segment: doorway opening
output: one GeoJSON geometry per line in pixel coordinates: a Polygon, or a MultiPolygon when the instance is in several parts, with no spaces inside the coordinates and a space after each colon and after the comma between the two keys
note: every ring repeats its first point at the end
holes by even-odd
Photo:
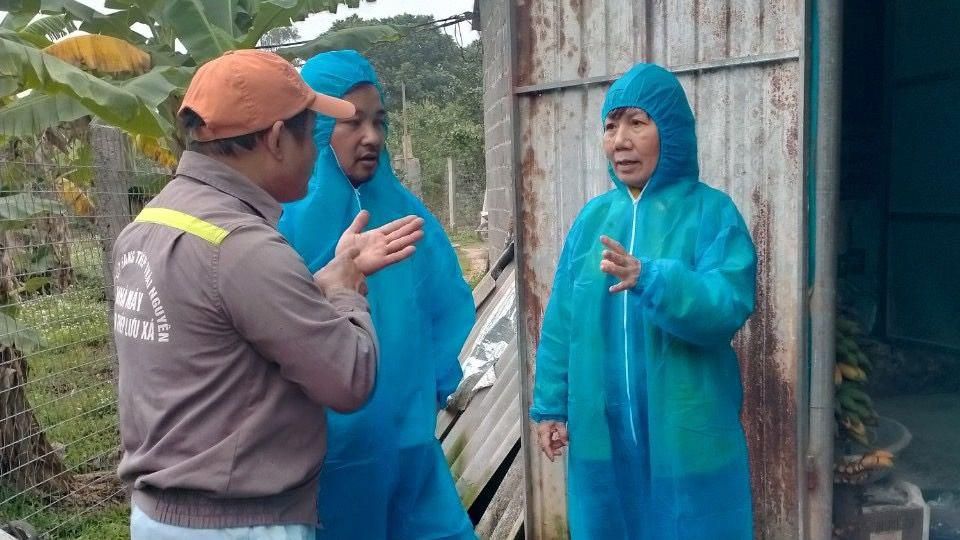
{"type": "MultiPolygon", "coordinates": [[[[960,138],[960,1],[932,0],[920,4],[903,0],[851,0],[844,3],[841,169],[838,239],[838,362],[863,370],[862,374],[843,365],[835,380],[850,387],[838,404],[841,423],[850,412],[865,423],[868,448],[892,449],[894,464],[881,482],[897,482],[916,487],[930,509],[930,540],[960,540],[960,280],[955,273],[960,264],[960,153],[956,148],[960,138]],[[876,413],[877,421],[861,409],[876,413]]],[[[838,452],[854,453],[863,449],[853,428],[839,426],[838,452]]]]}

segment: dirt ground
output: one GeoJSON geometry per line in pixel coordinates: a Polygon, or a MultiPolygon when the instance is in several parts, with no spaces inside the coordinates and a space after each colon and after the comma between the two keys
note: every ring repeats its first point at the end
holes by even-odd
{"type": "Polygon", "coordinates": [[[468,239],[462,239],[454,242],[454,248],[456,249],[463,273],[466,280],[472,288],[476,285],[487,271],[488,263],[488,250],[486,244],[480,240],[468,239]]]}

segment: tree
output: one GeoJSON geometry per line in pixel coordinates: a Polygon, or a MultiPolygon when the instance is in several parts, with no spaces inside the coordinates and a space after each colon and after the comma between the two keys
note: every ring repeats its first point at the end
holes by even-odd
{"type": "Polygon", "coordinates": [[[386,19],[364,20],[354,16],[335,23],[331,30],[341,31],[369,24],[383,24],[400,28],[408,36],[398,42],[372,45],[365,53],[377,71],[384,90],[389,117],[388,146],[395,157],[402,154],[401,138],[403,126],[401,99],[401,85],[405,85],[408,106],[407,119],[415,156],[420,160],[424,200],[434,213],[442,218],[446,213],[447,199],[447,157],[453,158],[458,187],[458,223],[467,223],[478,219],[485,189],[485,175],[482,91],[482,48],[478,40],[462,48],[450,35],[441,31],[431,16],[400,15],[386,19]]]}
{"type": "MultiPolygon", "coordinates": [[[[92,115],[137,137],[137,146],[143,149],[167,148],[178,154],[183,143],[175,128],[175,108],[196,67],[228,50],[254,47],[269,30],[286,27],[314,12],[336,11],[339,0],[108,0],[105,6],[119,11],[103,14],[74,0],[10,0],[7,14],[0,23],[0,98],[5,104],[0,110],[0,134],[20,136],[37,134],[60,123],[92,115]],[[147,26],[147,37],[130,29],[136,23],[147,26]],[[91,34],[61,38],[76,29],[91,34]],[[29,95],[11,98],[28,89],[29,95]],[[186,52],[177,51],[179,44],[186,52]]],[[[397,39],[400,35],[394,27],[370,26],[343,33],[329,33],[305,45],[277,51],[288,56],[321,49],[368,46],[379,41],[397,39]]],[[[347,4],[355,8],[361,0],[348,0],[347,4]]]]}
{"type": "MultiPolygon", "coordinates": [[[[420,159],[424,203],[444,222],[447,209],[447,157],[453,158],[458,187],[458,223],[468,223],[478,219],[485,186],[484,133],[482,124],[474,121],[466,107],[459,103],[439,104],[431,100],[408,105],[408,128],[411,134],[415,156],[420,159]]],[[[401,143],[401,116],[399,112],[391,112],[389,118],[391,128],[388,133],[388,144],[394,155],[400,155],[401,143]]]]}
{"type": "Polygon", "coordinates": [[[272,29],[263,35],[259,42],[259,46],[264,47],[269,47],[273,50],[277,50],[283,46],[301,40],[301,35],[295,26],[288,27],[280,27],[272,29]]]}
{"type": "Polygon", "coordinates": [[[403,29],[410,37],[388,45],[372,45],[365,53],[377,70],[385,91],[389,110],[398,110],[401,96],[401,83],[405,84],[407,99],[412,102],[428,100],[438,103],[460,102],[465,105],[470,105],[477,121],[482,120],[482,51],[478,40],[465,47],[460,47],[454,39],[437,28],[433,17],[407,14],[389,18],[365,20],[355,16],[336,22],[330,30],[337,31],[369,25],[386,25],[403,29]]]}

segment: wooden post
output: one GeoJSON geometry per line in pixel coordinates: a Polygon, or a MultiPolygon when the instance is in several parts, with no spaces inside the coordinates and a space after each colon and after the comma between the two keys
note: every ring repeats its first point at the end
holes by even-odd
{"type": "Polygon", "coordinates": [[[405,84],[401,82],[402,102],[402,159],[404,176],[403,182],[408,189],[417,197],[423,199],[421,167],[419,160],[414,157],[412,146],[412,138],[409,132],[408,125],[407,103],[405,89],[405,84]]]}
{"type": "Polygon", "coordinates": [[[452,157],[447,157],[447,164],[448,188],[448,201],[449,223],[450,229],[452,230],[456,228],[456,224],[455,211],[456,207],[455,198],[456,195],[454,171],[453,166],[453,161],[452,157]]]}
{"type": "Polygon", "coordinates": [[[423,198],[423,187],[421,165],[419,159],[414,157],[409,158],[404,160],[405,166],[405,175],[404,180],[407,187],[414,195],[422,200],[423,198]]]}
{"type": "MultiPolygon", "coordinates": [[[[128,148],[127,139],[123,132],[116,128],[93,123],[90,127],[90,141],[94,154],[95,175],[94,180],[94,190],[96,214],[95,221],[102,249],[102,269],[104,280],[104,290],[108,313],[108,328],[113,329],[114,298],[112,252],[115,240],[124,227],[132,221],[128,192],[128,148]]],[[[112,338],[109,341],[111,356],[116,359],[115,345],[112,338]]]]}

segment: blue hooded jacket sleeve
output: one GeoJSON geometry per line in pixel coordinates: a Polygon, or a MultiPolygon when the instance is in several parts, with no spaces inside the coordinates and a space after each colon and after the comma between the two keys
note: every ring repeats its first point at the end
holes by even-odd
{"type": "MultiPolygon", "coordinates": [[[[401,530],[413,538],[474,538],[470,520],[461,504],[441,448],[435,436],[437,410],[462,380],[458,355],[474,323],[475,312],[471,291],[464,281],[455,252],[438,221],[417,198],[402,186],[392,170],[389,153],[383,148],[373,177],[355,187],[342,170],[330,142],[335,125],[332,119],[317,116],[313,137],[319,152],[305,198],[285,205],[278,228],[314,272],[332,260],[338,239],[361,209],[371,212],[370,229],[411,214],[425,218],[424,235],[414,255],[367,278],[368,299],[381,350],[376,386],[368,403],[354,414],[327,413],[328,446],[320,477],[319,510],[324,527],[316,533],[318,539],[361,538],[374,540],[389,538],[401,530]]],[[[334,51],[315,56],[304,65],[300,74],[314,90],[340,98],[362,84],[381,88],[371,64],[356,51],[334,51]]]]}
{"type": "Polygon", "coordinates": [[[433,262],[433,267],[426,276],[432,283],[422,289],[427,295],[423,304],[429,307],[431,358],[435,360],[436,398],[438,407],[442,408],[451,394],[456,390],[463,376],[459,355],[475,321],[476,313],[471,290],[463,279],[441,279],[439,283],[434,280],[439,276],[458,276],[461,272],[459,260],[437,220],[425,210],[418,214],[425,217],[426,242],[421,247],[424,259],[433,262]]]}
{"type": "Polygon", "coordinates": [[[641,275],[635,290],[637,305],[648,314],[652,322],[671,334],[698,345],[710,345],[728,343],[753,311],[756,263],[754,246],[741,217],[731,201],[725,201],[725,208],[717,208],[718,222],[706,224],[706,237],[710,239],[697,257],[696,265],[692,267],[679,260],[666,258],[641,258],[641,275]]]}

